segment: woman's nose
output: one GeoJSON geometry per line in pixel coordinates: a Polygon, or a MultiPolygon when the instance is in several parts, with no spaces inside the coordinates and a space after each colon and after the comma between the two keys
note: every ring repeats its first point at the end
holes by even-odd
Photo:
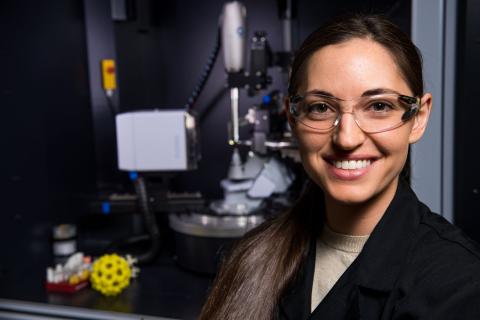
{"type": "Polygon", "coordinates": [[[337,126],[334,131],[332,140],[335,145],[341,149],[348,151],[353,150],[360,146],[365,141],[366,135],[361,129],[356,122],[353,113],[344,113],[341,117],[337,126]]]}

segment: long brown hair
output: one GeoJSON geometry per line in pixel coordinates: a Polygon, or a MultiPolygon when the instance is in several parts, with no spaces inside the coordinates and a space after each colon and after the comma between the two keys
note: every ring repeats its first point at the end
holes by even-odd
{"type": "MultiPolygon", "coordinates": [[[[310,245],[315,238],[323,222],[323,198],[318,186],[311,184],[290,210],[267,222],[250,232],[235,246],[230,255],[223,264],[199,318],[204,320],[225,319],[256,319],[265,320],[275,318],[278,303],[288,286],[293,282],[307,255],[310,245]]],[[[339,17],[312,33],[303,43],[296,54],[292,66],[288,91],[289,95],[296,94],[306,78],[306,67],[313,53],[328,45],[338,44],[356,38],[370,39],[382,45],[390,52],[407,84],[415,96],[421,96],[423,92],[422,63],[419,51],[407,36],[396,26],[382,16],[357,14],[339,17]]],[[[402,175],[408,170],[408,163],[404,168],[402,175]]]]}

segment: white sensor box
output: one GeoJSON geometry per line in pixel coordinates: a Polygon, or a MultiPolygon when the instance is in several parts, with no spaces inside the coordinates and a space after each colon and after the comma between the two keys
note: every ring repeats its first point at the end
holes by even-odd
{"type": "Polygon", "coordinates": [[[195,118],[184,110],[152,110],[150,111],[137,111],[120,114],[116,116],[116,123],[118,166],[120,170],[157,172],[168,171],[181,171],[195,169],[199,158],[196,136],[195,118]]]}

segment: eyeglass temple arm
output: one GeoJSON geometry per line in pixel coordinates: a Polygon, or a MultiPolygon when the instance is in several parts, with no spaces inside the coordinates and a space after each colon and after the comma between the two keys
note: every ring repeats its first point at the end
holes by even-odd
{"type": "Polygon", "coordinates": [[[420,99],[417,97],[412,97],[401,95],[400,94],[400,99],[407,103],[412,107],[402,115],[402,121],[407,121],[417,113],[420,108],[420,99]]]}

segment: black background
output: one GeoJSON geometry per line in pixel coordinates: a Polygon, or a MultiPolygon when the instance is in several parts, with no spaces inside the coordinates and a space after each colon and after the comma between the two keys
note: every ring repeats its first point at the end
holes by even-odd
{"type": "Polygon", "coordinates": [[[469,0],[471,1],[459,1],[458,35],[456,104],[455,111],[455,168],[454,173],[455,185],[454,192],[455,223],[461,227],[470,237],[480,242],[480,173],[475,166],[475,159],[479,158],[480,134],[478,122],[480,118],[479,88],[480,82],[480,23],[478,17],[480,13],[480,1],[469,0]]]}

